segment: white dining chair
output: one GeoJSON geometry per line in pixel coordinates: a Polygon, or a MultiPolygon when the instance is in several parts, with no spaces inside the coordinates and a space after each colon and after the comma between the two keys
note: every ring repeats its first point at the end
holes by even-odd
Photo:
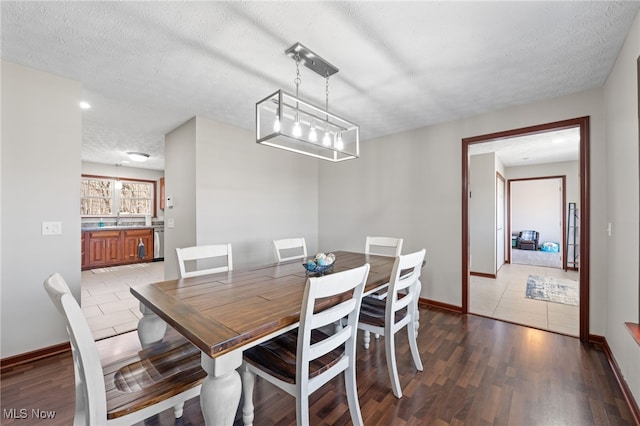
{"type": "MultiPolygon", "coordinates": [[[[367,236],[365,244],[365,254],[370,254],[395,257],[399,256],[402,250],[403,240],[402,238],[388,237],[377,237],[367,236]]],[[[369,295],[368,297],[380,299],[384,299],[387,293],[386,290],[381,290],[369,295]]],[[[376,335],[376,339],[380,336],[376,335]]]]}
{"type": "Polygon", "coordinates": [[[365,254],[371,254],[396,257],[400,255],[402,250],[403,240],[402,238],[388,237],[377,237],[367,236],[365,244],[365,254]]]}
{"type": "Polygon", "coordinates": [[[388,370],[394,394],[397,398],[402,398],[402,390],[399,381],[395,351],[395,334],[406,326],[408,334],[409,346],[416,369],[422,372],[423,368],[417,345],[417,332],[415,324],[417,316],[417,301],[419,296],[420,284],[419,279],[423,262],[425,257],[425,249],[421,251],[396,257],[386,299],[363,298],[358,328],[364,330],[364,347],[368,350],[370,343],[370,333],[374,333],[384,336],[385,352],[388,370]]]}
{"type": "Polygon", "coordinates": [[[229,271],[233,271],[232,249],[231,244],[218,244],[214,245],[204,245],[181,248],[176,248],[181,278],[185,278],[199,276],[209,274],[229,271]]]}
{"type": "Polygon", "coordinates": [[[297,426],[309,426],[309,395],[319,389],[331,379],[343,373],[352,423],[357,426],[364,425],[359,405],[356,382],[356,348],[357,326],[363,291],[369,272],[369,263],[360,267],[319,277],[311,277],[307,279],[302,302],[299,327],[256,346],[244,352],[244,360],[242,372],[244,399],[243,416],[245,424],[251,424],[253,420],[253,388],[256,374],[295,397],[297,426]],[[346,316],[347,324],[341,328],[333,327],[334,323],[346,316]],[[327,303],[328,298],[342,297],[340,302],[336,304],[327,303]],[[325,300],[316,306],[316,300],[325,300]]]}
{"type": "Polygon", "coordinates": [[[174,344],[162,343],[134,354],[110,362],[103,366],[97,347],[86,319],[78,303],[71,293],[67,284],[60,274],[56,273],[44,280],[44,288],[57,309],[64,318],[71,345],[75,379],[75,411],[73,424],[77,426],[110,425],[133,425],[173,407],[175,419],[182,417],[184,401],[199,396],[202,382],[206,374],[200,364],[200,351],[184,339],[174,344]]]}
{"type": "Polygon", "coordinates": [[[276,259],[278,263],[285,261],[297,259],[306,259],[307,255],[307,251],[305,239],[303,238],[290,238],[273,240],[273,246],[276,259]]]}

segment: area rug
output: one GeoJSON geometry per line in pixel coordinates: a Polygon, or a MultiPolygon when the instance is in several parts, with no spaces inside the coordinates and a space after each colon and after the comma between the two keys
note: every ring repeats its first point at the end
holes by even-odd
{"type": "Polygon", "coordinates": [[[538,300],[577,306],[579,302],[578,282],[573,280],[551,277],[543,277],[535,275],[529,275],[528,277],[525,297],[538,300]]]}

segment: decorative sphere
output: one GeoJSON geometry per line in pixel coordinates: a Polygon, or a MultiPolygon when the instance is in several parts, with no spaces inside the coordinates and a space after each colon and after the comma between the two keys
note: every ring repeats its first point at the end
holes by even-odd
{"type": "Polygon", "coordinates": [[[327,258],[320,258],[318,259],[317,260],[317,264],[320,266],[325,266],[329,264],[327,258]]]}

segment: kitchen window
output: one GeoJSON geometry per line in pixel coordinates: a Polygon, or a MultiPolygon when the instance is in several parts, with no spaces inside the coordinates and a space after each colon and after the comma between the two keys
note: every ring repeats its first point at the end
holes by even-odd
{"type": "Polygon", "coordinates": [[[95,176],[87,176],[83,175],[81,179],[81,215],[105,217],[116,216],[154,216],[154,206],[155,182],[142,180],[95,176]]]}

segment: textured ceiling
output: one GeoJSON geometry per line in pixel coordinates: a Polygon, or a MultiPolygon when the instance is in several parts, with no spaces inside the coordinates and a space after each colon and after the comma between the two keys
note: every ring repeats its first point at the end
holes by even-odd
{"type": "Polygon", "coordinates": [[[474,155],[495,152],[505,167],[521,166],[535,164],[564,161],[579,161],[580,136],[579,128],[573,128],[502,139],[470,145],[468,151],[469,155],[474,155]]]}
{"type": "MultiPolygon", "coordinates": [[[[330,80],[330,110],[360,124],[365,156],[367,139],[602,86],[640,6],[639,2],[204,2],[2,2],[2,59],[36,68],[82,82],[91,110],[83,112],[83,160],[111,164],[122,162],[126,151],[144,151],[152,156],[142,167],[164,169],[163,135],[196,114],[254,131],[255,103],[277,89],[294,90],[295,64],[283,51],[300,41],[340,69],[330,80]]],[[[324,105],[324,79],[302,67],[301,98],[324,105]]]]}

